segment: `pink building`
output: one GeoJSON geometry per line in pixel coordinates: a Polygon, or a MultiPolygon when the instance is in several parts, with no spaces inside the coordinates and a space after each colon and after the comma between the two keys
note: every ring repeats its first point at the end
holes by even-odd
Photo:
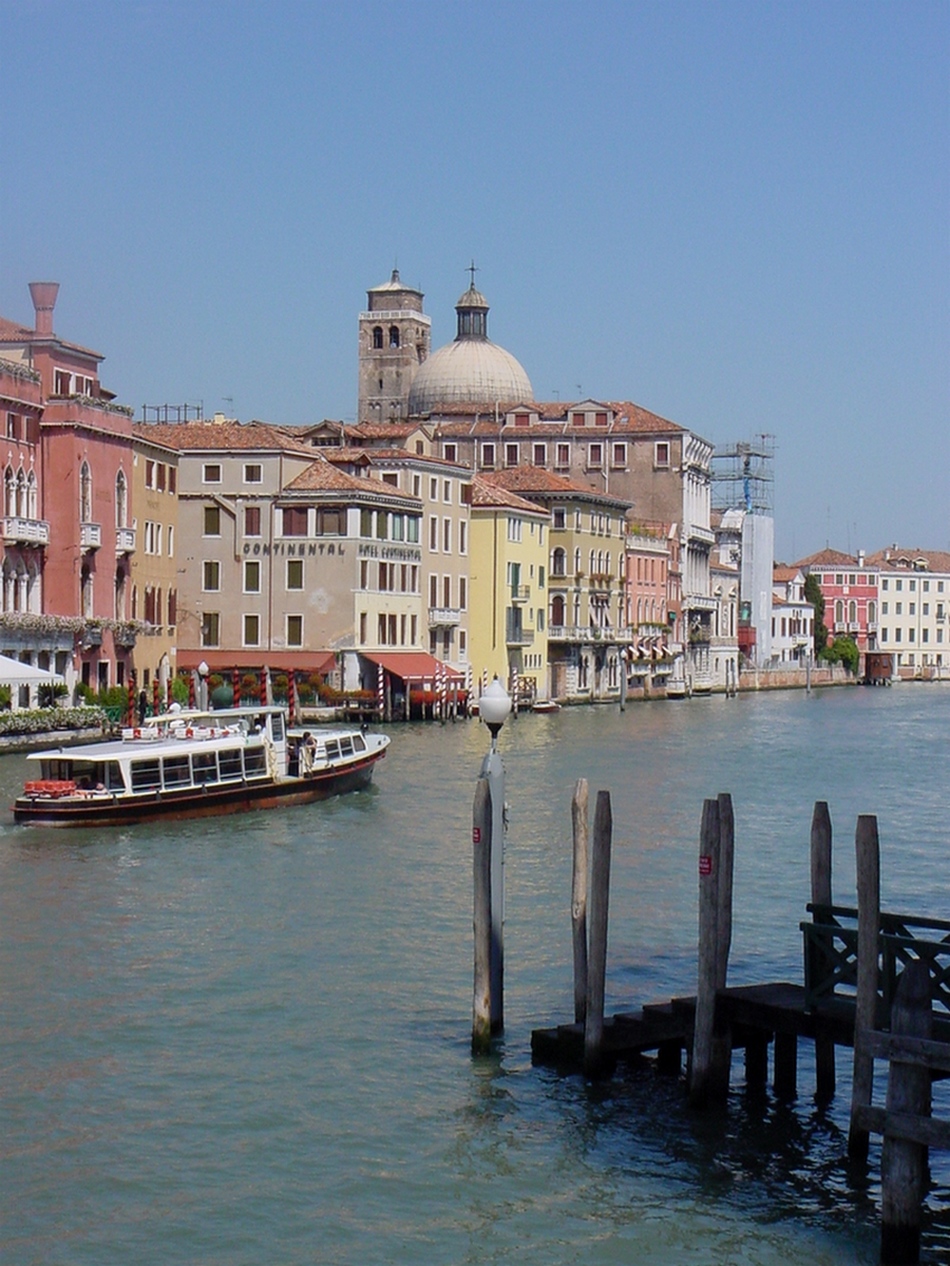
{"type": "MultiPolygon", "coordinates": [[[[128,620],[129,556],[134,550],[131,511],[132,461],[132,410],[114,403],[114,396],[100,385],[99,372],[102,354],[58,337],[52,329],[58,283],[31,283],[35,320],[33,329],[0,319],[0,356],[39,376],[39,455],[35,520],[45,524],[45,561],[42,566],[42,612],[75,624],[72,668],[84,683],[94,687],[125,683],[130,663],[130,633],[117,630],[116,623],[128,620]]],[[[48,631],[51,637],[57,630],[52,622],[48,631]]],[[[61,624],[59,634],[71,626],[61,624]]]]}
{"type": "Polygon", "coordinates": [[[878,587],[880,566],[868,560],[862,551],[855,556],[827,548],[798,561],[795,565],[806,575],[816,574],[825,603],[824,622],[832,638],[842,636],[853,637],[861,653],[877,650],[879,611],[878,587]]]}

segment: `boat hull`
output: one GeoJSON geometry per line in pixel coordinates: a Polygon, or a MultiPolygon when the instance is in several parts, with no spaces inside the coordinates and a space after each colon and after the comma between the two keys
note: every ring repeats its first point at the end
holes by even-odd
{"type": "Polygon", "coordinates": [[[21,795],[13,806],[14,821],[20,824],[59,827],[89,827],[127,825],[157,820],[175,820],[226,815],[314,802],[363,788],[370,784],[374,765],[385,753],[380,751],[345,766],[316,772],[305,777],[206,785],[199,789],[169,790],[132,795],[69,797],[57,799],[21,795]]]}

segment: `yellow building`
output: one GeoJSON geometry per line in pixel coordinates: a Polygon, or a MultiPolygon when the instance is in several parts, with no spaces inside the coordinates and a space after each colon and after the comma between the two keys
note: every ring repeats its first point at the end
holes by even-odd
{"type": "Polygon", "coordinates": [[[489,681],[496,675],[510,690],[516,685],[522,701],[547,699],[547,568],[549,511],[482,477],[473,478],[471,514],[470,585],[471,594],[470,653],[476,696],[483,679],[489,681]]]}
{"type": "Polygon", "coordinates": [[[624,599],[626,516],[630,502],[587,488],[555,473],[531,466],[517,466],[482,477],[550,512],[547,590],[548,618],[547,627],[549,698],[579,702],[619,699],[623,675],[621,650],[631,642],[624,599]]]}
{"type": "Polygon", "coordinates": [[[176,450],[154,440],[147,425],[133,427],[132,528],[116,529],[131,553],[130,575],[131,591],[127,609],[135,630],[132,663],[140,687],[147,689],[151,701],[154,681],[157,677],[163,703],[168,682],[176,673],[176,634],[180,560],[176,538],[178,523],[178,454],[176,450]]]}

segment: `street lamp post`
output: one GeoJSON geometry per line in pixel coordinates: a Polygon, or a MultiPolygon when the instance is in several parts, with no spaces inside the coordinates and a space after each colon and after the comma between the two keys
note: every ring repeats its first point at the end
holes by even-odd
{"type": "Polygon", "coordinates": [[[207,681],[210,670],[209,666],[206,661],[202,660],[197,667],[197,671],[199,679],[199,708],[203,711],[208,711],[208,690],[207,681]]]}
{"type": "MultiPolygon", "coordinates": [[[[476,792],[476,806],[482,804],[489,850],[488,867],[488,984],[490,1033],[495,1034],[503,1030],[503,992],[504,962],[503,939],[504,911],[504,850],[506,825],[505,806],[505,776],[503,763],[497,748],[497,736],[512,709],[512,700],[496,676],[479,698],[479,715],[489,728],[491,735],[491,746],[483,761],[478,781],[487,790],[487,801],[481,785],[476,792]]],[[[474,835],[477,867],[481,832],[477,823],[474,835]]],[[[478,974],[479,949],[476,945],[476,974],[478,974]]],[[[479,926],[479,912],[476,908],[476,926],[479,926]]],[[[479,994],[479,986],[476,980],[476,999],[479,994]]]]}

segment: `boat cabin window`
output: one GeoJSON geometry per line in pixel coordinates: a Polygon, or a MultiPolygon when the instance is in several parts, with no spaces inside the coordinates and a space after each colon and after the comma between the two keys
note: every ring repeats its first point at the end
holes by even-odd
{"type": "Polygon", "coordinates": [[[131,765],[131,782],[133,791],[142,791],[161,787],[160,764],[157,759],[133,761],[131,765]]]}
{"type": "Polygon", "coordinates": [[[186,786],[190,783],[190,776],[189,759],[186,753],[182,755],[170,756],[165,757],[163,763],[163,781],[166,788],[186,786]]]}
{"type": "Polygon", "coordinates": [[[266,756],[263,748],[252,749],[245,751],[244,756],[245,772],[248,777],[259,776],[266,774],[267,770],[266,765],[266,756]]]}
{"type": "Polygon", "coordinates": [[[353,745],[356,752],[362,752],[366,750],[366,746],[365,741],[362,735],[358,734],[353,736],[353,745]]]}
{"type": "Polygon", "coordinates": [[[351,736],[343,736],[340,741],[340,751],[343,756],[351,756],[353,753],[353,741],[351,736]]]}
{"type": "Polygon", "coordinates": [[[338,739],[327,739],[326,744],[326,755],[328,760],[338,759],[340,755],[340,744],[338,739]]]}
{"type": "Polygon", "coordinates": [[[238,779],[242,777],[241,749],[224,749],[219,752],[219,767],[221,780],[238,779]]]}
{"type": "Polygon", "coordinates": [[[282,742],[284,738],[283,717],[281,713],[271,713],[271,720],[272,737],[275,742],[282,742]]]}
{"type": "Polygon", "coordinates": [[[91,790],[100,789],[111,791],[125,790],[118,762],[110,761],[57,760],[40,762],[44,778],[75,781],[78,787],[91,790]]]}
{"type": "Polygon", "coordinates": [[[217,755],[215,751],[196,753],[192,755],[193,776],[195,784],[202,784],[217,781],[217,755]]]}

